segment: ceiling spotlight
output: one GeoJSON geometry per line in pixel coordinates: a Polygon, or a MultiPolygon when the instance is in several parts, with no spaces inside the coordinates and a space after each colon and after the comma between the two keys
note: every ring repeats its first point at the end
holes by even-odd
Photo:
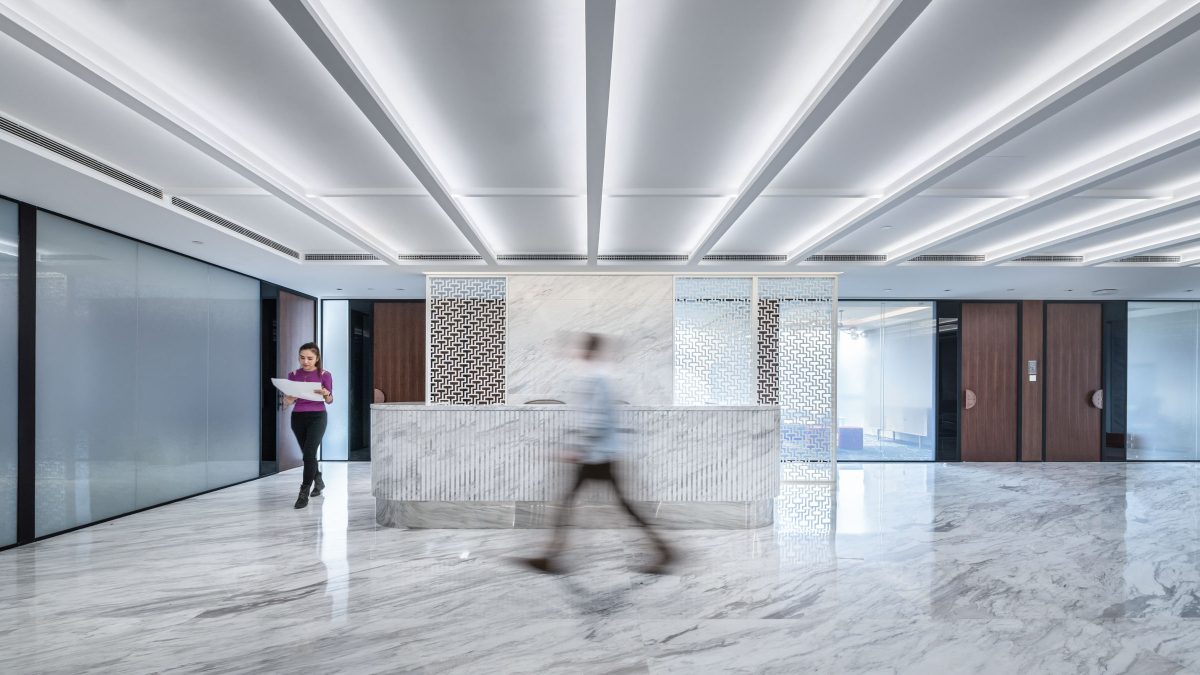
{"type": "Polygon", "coordinates": [[[344,289],[340,288],[335,289],[338,291],[342,291],[344,289]]]}
{"type": "Polygon", "coordinates": [[[891,288],[884,288],[883,291],[886,292],[891,292],[894,290],[891,288]]]}
{"type": "Polygon", "coordinates": [[[1183,292],[1189,293],[1192,293],[1194,289],[1187,289],[1183,292]]]}
{"type": "Polygon", "coordinates": [[[944,292],[951,292],[952,289],[944,289],[944,292]]]}
{"type": "Polygon", "coordinates": [[[1009,292],[1013,292],[1017,289],[1013,288],[1007,288],[1006,291],[1009,292]]]}
{"type": "Polygon", "coordinates": [[[372,288],[367,288],[366,290],[370,291],[374,291],[376,289],[372,288]]]}
{"type": "Polygon", "coordinates": [[[396,291],[403,291],[406,289],[402,288],[395,288],[396,291]]]}
{"type": "Polygon", "coordinates": [[[883,225],[880,229],[887,230],[893,229],[893,226],[891,225],[883,225]]]}
{"type": "Polygon", "coordinates": [[[1092,294],[1098,296],[1107,296],[1116,294],[1119,291],[1116,289],[1107,288],[1103,289],[1092,290],[1092,294]]]}
{"type": "Polygon", "coordinates": [[[192,240],[192,243],[197,245],[201,245],[205,242],[198,240],[192,240]]]}

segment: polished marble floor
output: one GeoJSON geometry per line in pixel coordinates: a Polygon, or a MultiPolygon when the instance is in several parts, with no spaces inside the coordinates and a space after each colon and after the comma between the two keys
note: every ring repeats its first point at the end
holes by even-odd
{"type": "Polygon", "coordinates": [[[330,488],[306,510],[291,510],[298,476],[289,472],[0,553],[0,673],[154,672],[271,673],[935,673],[1200,673],[1200,464],[995,465],[883,464],[841,466],[835,500],[829,487],[786,485],[775,526],[752,531],[676,531],[668,536],[686,556],[669,576],[651,577],[632,572],[648,555],[636,530],[574,531],[573,573],[563,577],[539,576],[513,565],[509,558],[538,552],[546,531],[404,531],[375,527],[367,464],[330,463],[323,468],[330,488]]]}

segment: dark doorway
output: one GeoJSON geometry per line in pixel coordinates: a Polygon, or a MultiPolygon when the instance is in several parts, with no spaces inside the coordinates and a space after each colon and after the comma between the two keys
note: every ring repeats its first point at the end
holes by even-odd
{"type": "Polygon", "coordinates": [[[352,461],[370,461],[370,406],[373,400],[373,353],[372,318],[373,302],[360,300],[350,302],[349,326],[350,330],[349,350],[350,384],[351,393],[349,411],[348,458],[352,461]]]}
{"type": "Polygon", "coordinates": [[[1019,341],[1018,306],[1014,303],[962,303],[962,378],[963,396],[961,416],[961,460],[966,461],[1017,461],[1018,431],[1018,375],[1019,341]]]}

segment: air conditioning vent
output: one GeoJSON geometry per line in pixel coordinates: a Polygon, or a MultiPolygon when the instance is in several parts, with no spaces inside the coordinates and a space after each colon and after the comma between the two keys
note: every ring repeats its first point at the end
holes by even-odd
{"type": "Polygon", "coordinates": [[[312,262],[337,262],[368,261],[375,262],[380,260],[377,255],[366,253],[309,253],[304,255],[305,261],[312,262]]]}
{"type": "Polygon", "coordinates": [[[560,254],[505,254],[496,256],[498,261],[585,261],[589,258],[584,254],[569,254],[564,253],[560,254]]]}
{"type": "Polygon", "coordinates": [[[967,254],[927,254],[925,255],[920,255],[910,259],[909,262],[938,262],[942,263],[955,262],[984,262],[987,257],[983,255],[967,254]]]}
{"type": "Polygon", "coordinates": [[[1161,255],[1139,255],[1135,256],[1131,256],[1119,259],[1114,262],[1120,263],[1166,263],[1177,264],[1181,262],[1181,256],[1161,255]]]}
{"type": "Polygon", "coordinates": [[[785,262],[789,256],[784,255],[770,254],[711,254],[703,256],[702,260],[706,262],[736,262],[741,261],[764,262],[785,262]]]}
{"type": "Polygon", "coordinates": [[[808,262],[887,262],[887,256],[880,254],[819,254],[810,256],[805,259],[808,262]]]}
{"type": "Polygon", "coordinates": [[[301,257],[299,252],[261,234],[211,212],[197,205],[177,197],[171,197],[171,204],[201,218],[249,239],[280,252],[292,258],[299,260],[301,257]]]}
{"type": "Polygon", "coordinates": [[[601,261],[635,261],[658,262],[686,262],[689,256],[685,254],[606,254],[596,257],[601,261]]]}
{"type": "Polygon", "coordinates": [[[1030,255],[1016,259],[1017,262],[1048,263],[1083,263],[1083,257],[1070,255],[1030,255]]]}
{"type": "Polygon", "coordinates": [[[476,254],[401,254],[396,257],[401,262],[436,261],[446,262],[451,261],[481,261],[483,256],[476,254]]]}
{"type": "Polygon", "coordinates": [[[63,157],[100,173],[158,199],[164,198],[162,189],[139,179],[110,165],[82,153],[9,119],[0,116],[0,129],[63,157]]]}

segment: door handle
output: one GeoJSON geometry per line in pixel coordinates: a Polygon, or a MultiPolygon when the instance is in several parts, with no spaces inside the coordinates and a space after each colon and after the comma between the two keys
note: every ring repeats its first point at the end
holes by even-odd
{"type": "Polygon", "coordinates": [[[1093,407],[1097,409],[1103,410],[1104,406],[1104,393],[1102,389],[1100,389],[1093,392],[1090,397],[1090,402],[1093,407]]]}
{"type": "Polygon", "coordinates": [[[977,403],[977,394],[972,390],[966,388],[964,398],[964,409],[969,410],[975,407],[977,403]]]}

